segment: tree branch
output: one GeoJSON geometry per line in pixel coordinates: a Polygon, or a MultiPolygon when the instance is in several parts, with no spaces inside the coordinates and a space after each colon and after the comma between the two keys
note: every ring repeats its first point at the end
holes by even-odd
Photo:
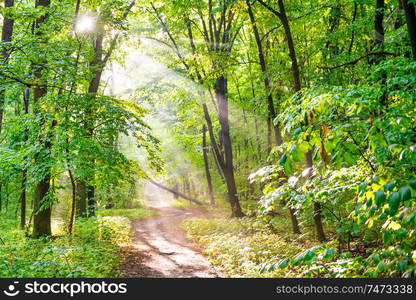
{"type": "Polygon", "coordinates": [[[336,66],[328,67],[322,66],[318,66],[318,68],[323,69],[327,69],[331,70],[343,67],[350,65],[353,65],[357,63],[361,60],[368,57],[373,56],[391,56],[396,57],[396,54],[389,52],[372,52],[370,53],[369,53],[359,57],[356,59],[352,61],[341,64],[336,66]]]}

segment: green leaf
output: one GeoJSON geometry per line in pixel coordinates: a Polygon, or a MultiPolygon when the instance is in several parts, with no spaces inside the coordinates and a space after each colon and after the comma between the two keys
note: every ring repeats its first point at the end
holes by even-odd
{"type": "Polygon", "coordinates": [[[336,250],[334,248],[330,248],[326,250],[323,256],[324,259],[327,260],[332,260],[334,257],[336,253],[336,250]]]}
{"type": "Polygon", "coordinates": [[[287,160],[287,156],[286,153],[284,153],[278,162],[279,165],[284,165],[287,160]]]}
{"type": "Polygon", "coordinates": [[[378,190],[375,194],[375,202],[377,206],[378,207],[379,207],[385,202],[386,198],[386,196],[382,190],[378,190]]]}
{"type": "Polygon", "coordinates": [[[225,7],[222,5],[221,5],[217,7],[213,9],[212,8],[211,14],[213,15],[224,10],[225,7]]]}
{"type": "Polygon", "coordinates": [[[384,185],[385,192],[386,191],[392,191],[394,189],[395,185],[395,184],[394,182],[390,182],[384,185]]]}
{"type": "Polygon", "coordinates": [[[407,187],[403,187],[399,190],[401,197],[402,201],[405,201],[410,199],[411,197],[411,192],[409,188],[407,187]]]}
{"type": "Polygon", "coordinates": [[[289,262],[289,260],[287,259],[283,259],[285,260],[281,260],[278,265],[279,268],[282,269],[286,268],[288,266],[289,262]]]}
{"type": "Polygon", "coordinates": [[[302,129],[300,128],[296,128],[293,133],[293,136],[296,137],[298,135],[302,132],[302,129]]]}
{"type": "Polygon", "coordinates": [[[388,201],[390,210],[389,214],[392,215],[396,213],[398,209],[400,202],[401,198],[399,193],[397,192],[393,192],[390,196],[389,194],[388,201]]]}

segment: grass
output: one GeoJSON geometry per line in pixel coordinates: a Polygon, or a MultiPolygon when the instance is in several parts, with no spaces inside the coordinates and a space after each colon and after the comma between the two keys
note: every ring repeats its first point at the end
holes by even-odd
{"type": "Polygon", "coordinates": [[[309,234],[297,236],[287,232],[291,227],[284,218],[276,218],[272,220],[273,224],[260,217],[253,218],[233,219],[218,218],[216,219],[188,219],[183,222],[182,226],[190,237],[197,242],[205,246],[204,252],[208,257],[211,263],[220,267],[232,277],[296,277],[299,271],[294,268],[290,269],[289,268],[283,269],[272,267],[264,267],[276,262],[281,262],[294,256],[306,249],[316,245],[311,239],[309,234]]]}
{"type": "Polygon", "coordinates": [[[140,220],[158,215],[156,210],[144,206],[132,209],[101,209],[97,211],[97,217],[78,219],[75,223],[73,236],[64,235],[65,223],[58,219],[54,219],[52,223],[54,238],[32,239],[25,236],[25,232],[19,229],[18,220],[3,215],[0,221],[0,278],[23,277],[49,278],[54,277],[62,278],[83,277],[96,278],[117,277],[121,276],[120,269],[121,264],[120,247],[131,242],[132,231],[131,220],[140,220]]]}
{"type": "Polygon", "coordinates": [[[16,221],[11,219],[2,219],[0,223],[0,235],[4,243],[0,247],[0,277],[29,277],[44,278],[56,277],[60,278],[83,277],[118,277],[121,261],[119,257],[120,244],[128,242],[131,234],[131,227],[130,220],[124,217],[97,217],[86,219],[78,219],[75,225],[73,236],[62,235],[51,238],[33,239],[26,237],[23,231],[19,229],[16,221]]]}
{"type": "Polygon", "coordinates": [[[149,218],[149,217],[158,216],[159,214],[157,210],[143,206],[143,207],[136,208],[130,209],[101,209],[97,211],[97,215],[100,216],[120,216],[125,217],[133,221],[134,220],[141,220],[149,218]]]}
{"type": "Polygon", "coordinates": [[[170,202],[169,203],[170,206],[178,208],[189,208],[200,207],[200,206],[188,200],[187,200],[180,198],[176,198],[178,199],[175,199],[170,202]]]}
{"type": "Polygon", "coordinates": [[[320,243],[314,238],[314,229],[306,224],[302,224],[302,235],[291,234],[291,224],[287,217],[281,212],[277,217],[265,216],[246,217],[241,219],[219,218],[206,219],[196,218],[184,220],[181,225],[186,231],[189,237],[204,246],[204,252],[212,264],[220,267],[231,277],[267,278],[282,277],[335,277],[339,278],[354,277],[379,277],[387,275],[387,277],[397,276],[410,277],[412,273],[398,273],[397,269],[403,268],[403,259],[398,262],[389,253],[387,249],[378,252],[371,248],[366,249],[366,254],[360,254],[340,248],[336,239],[331,239],[325,243],[320,243]]]}

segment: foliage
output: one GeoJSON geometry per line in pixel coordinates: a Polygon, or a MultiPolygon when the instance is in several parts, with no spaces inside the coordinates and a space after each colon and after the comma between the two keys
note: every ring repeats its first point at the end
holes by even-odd
{"type": "MultiPolygon", "coordinates": [[[[78,12],[76,0],[64,0],[41,7],[26,0],[1,10],[2,18],[14,21],[13,34],[0,42],[0,109],[2,124],[0,135],[0,211],[9,217],[40,224],[33,217],[52,208],[52,217],[58,217],[58,208],[64,207],[66,223],[72,223],[73,199],[78,222],[98,241],[106,234],[112,235],[127,224],[104,218],[80,220],[88,212],[92,218],[91,208],[131,208],[145,178],[165,171],[167,185],[195,198],[208,199],[213,195],[217,204],[223,205],[228,197],[233,216],[245,216],[242,212],[236,213],[240,206],[253,219],[193,221],[186,224],[195,236],[204,236],[213,257],[229,271],[248,276],[263,276],[264,272],[297,276],[362,276],[415,277],[416,174],[416,47],[414,2],[351,0],[235,1],[225,0],[147,1],[107,0],[82,2],[78,12]],[[296,236],[311,239],[304,245],[285,241],[291,228],[296,236]],[[88,16],[93,26],[80,31],[77,22],[88,16]],[[114,68],[126,69],[123,79],[114,84],[114,68]],[[117,85],[125,86],[127,91],[116,93],[117,85]],[[263,264],[262,273],[255,268],[263,264]]],[[[153,214],[139,207],[138,211],[100,210],[101,215],[127,215],[131,218],[141,218],[153,214]]],[[[4,21],[2,36],[7,36],[8,30],[4,21]]],[[[181,200],[173,205],[186,207],[181,200]]],[[[50,235],[47,225],[42,235],[50,235]]],[[[47,244],[53,241],[30,241],[47,244]]]]}
{"type": "Polygon", "coordinates": [[[15,228],[15,221],[8,219],[3,219],[0,224],[0,234],[5,244],[0,245],[0,277],[113,277],[119,275],[120,261],[118,243],[125,243],[129,241],[131,232],[131,226],[129,220],[123,217],[97,217],[99,218],[79,219],[75,225],[74,237],[60,236],[53,238],[32,239],[25,237],[24,232],[15,228]]]}
{"type": "Polygon", "coordinates": [[[225,271],[231,276],[246,277],[272,277],[276,276],[283,277],[295,277],[297,273],[270,267],[266,270],[264,266],[269,266],[271,262],[278,261],[283,261],[300,252],[305,248],[312,246],[306,237],[297,237],[287,232],[287,226],[291,226],[283,218],[275,219],[271,230],[270,224],[260,217],[258,218],[248,218],[239,220],[233,219],[187,219],[182,224],[190,237],[204,245],[204,252],[209,258],[212,264],[217,265],[225,271]]]}

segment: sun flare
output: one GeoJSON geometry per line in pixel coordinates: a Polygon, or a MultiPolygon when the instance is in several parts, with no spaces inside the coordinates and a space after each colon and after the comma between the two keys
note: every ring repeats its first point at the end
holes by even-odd
{"type": "Polygon", "coordinates": [[[92,32],[96,26],[96,22],[94,17],[89,15],[84,15],[79,17],[76,23],[75,28],[76,31],[81,33],[85,33],[92,32]]]}

